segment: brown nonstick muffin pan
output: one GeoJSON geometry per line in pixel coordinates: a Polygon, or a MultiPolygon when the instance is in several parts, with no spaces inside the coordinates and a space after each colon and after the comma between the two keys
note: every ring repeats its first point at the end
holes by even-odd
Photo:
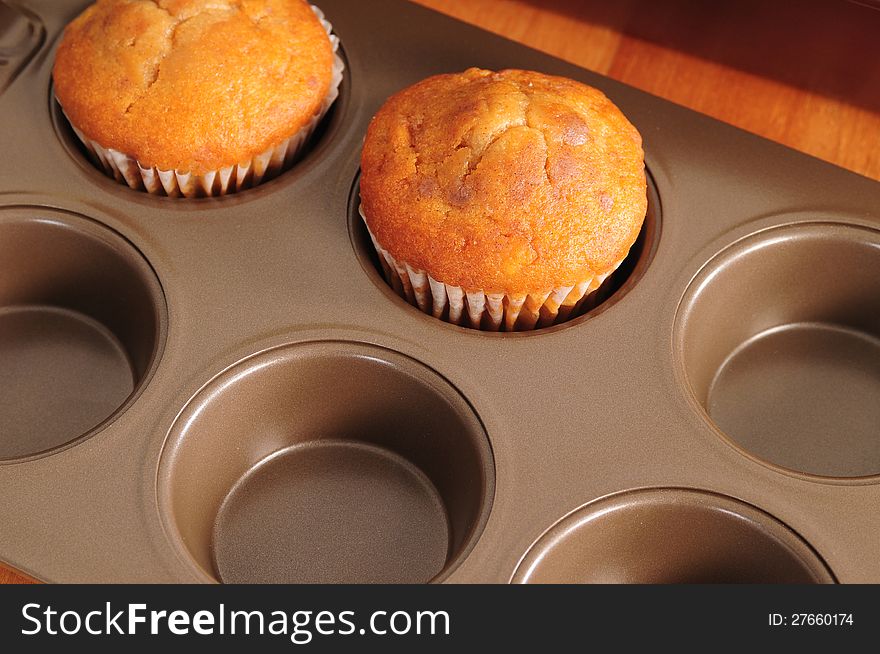
{"type": "Polygon", "coordinates": [[[880,185],[586,71],[399,0],[321,0],[320,4],[341,40],[347,68],[340,96],[306,157],[275,181],[220,199],[189,200],[157,197],[123,187],[91,165],[52,99],[50,72],[61,29],[89,3],[82,0],[0,3],[0,46],[9,76],[0,86],[0,560],[41,580],[57,582],[880,582],[880,185]],[[527,333],[488,333],[446,324],[407,304],[386,285],[357,213],[359,151],[369,119],[390,94],[431,74],[469,68],[529,68],[578,79],[602,89],[644,136],[650,207],[640,239],[597,306],[564,324],[527,333]]]}

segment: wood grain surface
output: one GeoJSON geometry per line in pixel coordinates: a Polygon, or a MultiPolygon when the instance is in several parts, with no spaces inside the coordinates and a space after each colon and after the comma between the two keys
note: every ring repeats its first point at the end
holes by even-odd
{"type": "Polygon", "coordinates": [[[508,0],[414,0],[425,5],[556,56],[869,177],[880,181],[880,10],[874,5],[840,0],[508,0]]]}
{"type": "Polygon", "coordinates": [[[0,565],[0,584],[30,584],[35,582],[11,570],[0,565]]]}
{"type": "MultiPolygon", "coordinates": [[[[556,56],[869,177],[880,181],[880,10],[872,3],[841,0],[548,0],[414,0],[425,5],[556,56]]],[[[25,578],[0,566],[0,583],[29,583],[25,578]]]]}

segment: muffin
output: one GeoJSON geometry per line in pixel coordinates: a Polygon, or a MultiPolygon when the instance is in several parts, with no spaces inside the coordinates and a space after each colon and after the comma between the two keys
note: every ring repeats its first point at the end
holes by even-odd
{"type": "Polygon", "coordinates": [[[261,183],[289,167],[337,96],[343,65],[336,53],[338,41],[321,13],[303,0],[98,0],[67,26],[57,52],[53,72],[55,95],[75,132],[106,173],[136,189],[164,195],[193,197],[223,195],[261,183]]]}
{"type": "Polygon", "coordinates": [[[389,282],[403,296],[424,311],[449,322],[487,330],[528,330],[560,322],[580,312],[602,283],[623,261],[639,234],[648,207],[641,135],[603,93],[576,81],[529,71],[470,69],[462,73],[433,76],[396,94],[381,107],[369,126],[362,153],[361,212],[389,282]]]}

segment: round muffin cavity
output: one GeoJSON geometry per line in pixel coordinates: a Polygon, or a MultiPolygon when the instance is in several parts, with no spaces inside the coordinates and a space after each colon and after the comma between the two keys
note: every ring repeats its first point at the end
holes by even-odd
{"type": "Polygon", "coordinates": [[[374,240],[396,260],[444,284],[489,294],[537,294],[609,274],[621,262],[638,236],[647,208],[646,185],[641,137],[616,106],[598,90],[572,80],[529,71],[507,70],[499,72],[471,69],[462,73],[434,76],[396,94],[380,109],[369,127],[362,156],[361,196],[365,220],[374,240]]]}
{"type": "Polygon", "coordinates": [[[688,488],[644,488],[611,495],[581,507],[558,521],[535,542],[520,562],[512,578],[513,583],[546,584],[550,583],[635,584],[681,583],[696,584],[720,583],[805,584],[835,583],[836,579],[824,560],[802,537],[777,518],[742,500],[708,491],[688,488]]]}
{"type": "Polygon", "coordinates": [[[471,551],[485,526],[494,496],[495,466],[488,435],[473,409],[454,387],[432,370],[402,354],[371,345],[352,342],[309,342],[289,344],[248,357],[218,376],[193,397],[170,431],[159,469],[160,509],[171,537],[202,580],[232,583],[421,583],[446,579],[471,551]]]}

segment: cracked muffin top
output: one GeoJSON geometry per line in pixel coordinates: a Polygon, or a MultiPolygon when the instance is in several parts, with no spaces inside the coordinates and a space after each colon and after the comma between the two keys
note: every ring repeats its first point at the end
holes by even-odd
{"type": "Polygon", "coordinates": [[[433,76],[392,96],[372,119],[363,148],[360,188],[363,214],[375,240],[395,258],[431,275],[438,281],[472,291],[518,294],[571,285],[609,271],[625,256],[638,236],[648,206],[641,136],[618,109],[602,92],[573,80],[522,70],[491,71],[470,69],[462,73],[433,76]]]}
{"type": "Polygon", "coordinates": [[[58,49],[53,72],[56,95],[70,121],[90,139],[136,158],[142,165],[201,174],[249,160],[298,132],[319,110],[331,85],[333,52],[331,42],[321,23],[305,0],[99,0],[68,25],[58,49]]]}

